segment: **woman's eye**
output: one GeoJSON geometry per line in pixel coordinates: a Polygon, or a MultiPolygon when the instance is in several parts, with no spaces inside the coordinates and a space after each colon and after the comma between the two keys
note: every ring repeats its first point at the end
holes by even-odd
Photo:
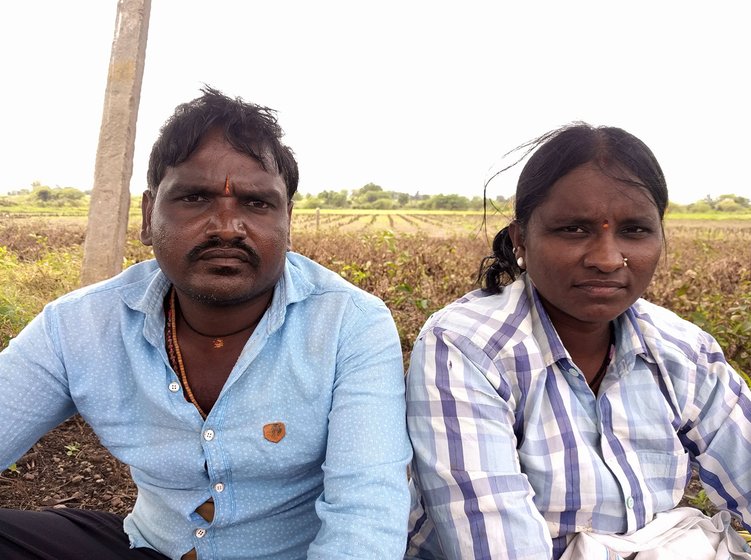
{"type": "Polygon", "coordinates": [[[627,227],[623,230],[625,234],[634,235],[645,235],[651,232],[651,229],[640,226],[635,225],[627,227]]]}
{"type": "Polygon", "coordinates": [[[584,233],[584,229],[582,227],[574,225],[569,225],[571,226],[565,226],[561,228],[561,231],[565,233],[584,233]]]}

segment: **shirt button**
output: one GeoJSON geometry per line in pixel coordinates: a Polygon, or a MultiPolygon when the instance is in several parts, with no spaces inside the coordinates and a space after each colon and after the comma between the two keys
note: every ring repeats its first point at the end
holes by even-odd
{"type": "Polygon", "coordinates": [[[575,377],[578,377],[579,375],[579,371],[574,368],[572,368],[568,370],[568,372],[569,374],[575,377]]]}
{"type": "Polygon", "coordinates": [[[224,484],[220,482],[219,482],[214,485],[214,487],[215,491],[219,493],[223,492],[225,488],[224,484]]]}
{"type": "Polygon", "coordinates": [[[211,441],[213,440],[215,436],[215,432],[211,429],[207,429],[203,434],[204,439],[207,441],[211,441]]]}
{"type": "Polygon", "coordinates": [[[198,528],[195,532],[195,536],[200,539],[204,537],[206,533],[206,530],[202,528],[198,528]]]}
{"type": "Polygon", "coordinates": [[[171,392],[175,393],[179,391],[180,389],[180,384],[176,382],[171,382],[168,387],[171,392]]]}
{"type": "Polygon", "coordinates": [[[628,496],[626,500],[626,507],[629,509],[633,509],[634,505],[634,500],[632,496],[628,496]]]}

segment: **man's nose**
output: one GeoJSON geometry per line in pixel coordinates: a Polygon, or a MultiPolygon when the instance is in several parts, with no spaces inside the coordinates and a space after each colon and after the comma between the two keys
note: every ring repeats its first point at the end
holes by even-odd
{"type": "Polygon", "coordinates": [[[228,240],[246,237],[247,233],[243,215],[237,201],[234,197],[221,197],[216,202],[215,208],[207,223],[206,234],[210,237],[217,237],[228,240]]]}

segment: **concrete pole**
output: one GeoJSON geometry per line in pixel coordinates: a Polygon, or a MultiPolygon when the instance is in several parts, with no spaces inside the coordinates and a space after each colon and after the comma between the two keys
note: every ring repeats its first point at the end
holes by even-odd
{"type": "Polygon", "coordinates": [[[119,0],[106,89],[104,107],[96,158],[94,184],[92,192],[85,243],[81,282],[84,286],[113,276],[122,270],[130,200],[129,184],[132,173],[136,125],[144,67],[151,0],[119,0]]]}

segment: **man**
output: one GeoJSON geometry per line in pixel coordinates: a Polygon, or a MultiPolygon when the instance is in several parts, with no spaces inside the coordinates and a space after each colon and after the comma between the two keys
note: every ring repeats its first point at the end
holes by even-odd
{"type": "Polygon", "coordinates": [[[300,255],[288,252],[292,203],[299,174],[292,151],[280,142],[282,132],[271,110],[204,88],[202,96],[179,107],[163,127],[151,153],[147,191],[143,194],[141,240],[153,248],[155,260],[137,264],[110,280],[71,293],[50,304],[0,355],[0,406],[5,420],[0,441],[0,468],[9,465],[47,431],[78,411],[111,453],[130,466],[139,493],[133,512],[123,520],[110,513],[66,510],[0,511],[0,558],[70,558],[275,559],[402,558],[409,504],[405,467],[412,456],[405,429],[402,362],[399,342],[392,318],[382,302],[300,255]]]}

